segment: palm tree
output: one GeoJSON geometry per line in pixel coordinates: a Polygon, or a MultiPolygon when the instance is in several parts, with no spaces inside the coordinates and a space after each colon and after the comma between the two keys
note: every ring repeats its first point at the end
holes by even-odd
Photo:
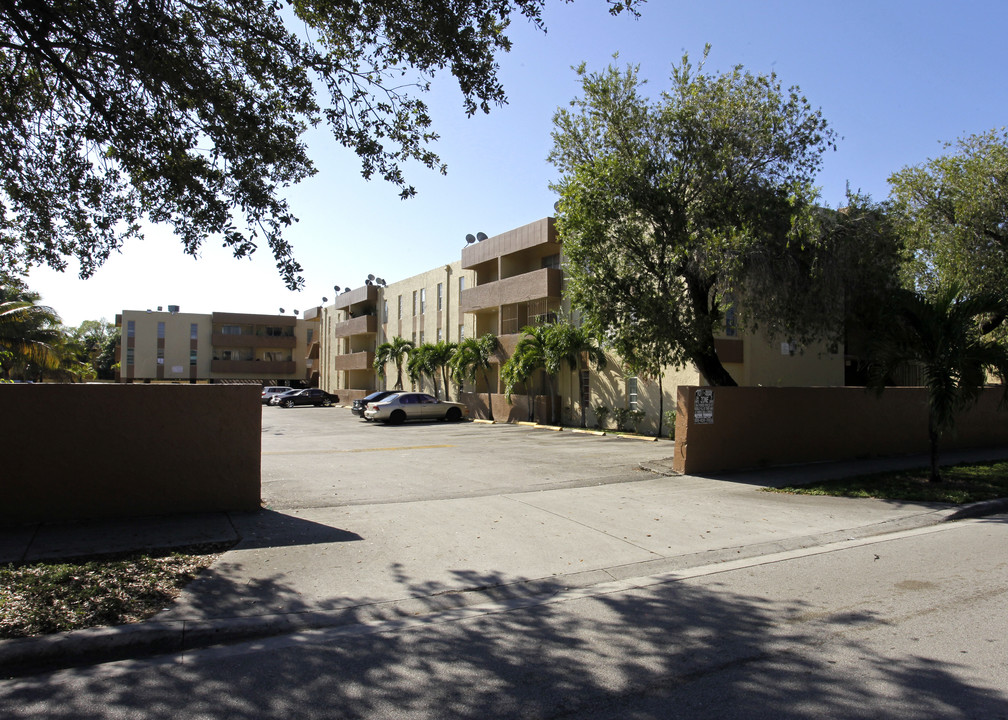
{"type": "Polygon", "coordinates": [[[385,375],[385,366],[391,362],[395,364],[397,376],[394,389],[399,390],[403,389],[402,371],[404,362],[414,347],[414,343],[399,336],[395,336],[389,341],[381,344],[376,349],[373,365],[379,376],[384,379],[385,375]]]}
{"type": "Polygon", "coordinates": [[[478,338],[466,338],[459,343],[451,362],[452,376],[460,392],[465,381],[475,383],[477,373],[482,373],[486,388],[489,419],[493,420],[492,400],[489,375],[488,371],[491,365],[491,358],[499,346],[497,338],[493,333],[487,333],[478,338]]]}
{"type": "Polygon", "coordinates": [[[3,379],[10,380],[11,371],[17,367],[25,369],[30,365],[35,365],[42,369],[54,370],[59,367],[60,359],[54,346],[60,340],[59,317],[50,307],[36,305],[39,296],[35,293],[25,293],[19,298],[0,301],[0,367],[3,379]]]}
{"type": "MultiPolygon", "coordinates": [[[[902,364],[917,363],[922,367],[928,398],[928,430],[931,460],[931,482],[939,482],[938,442],[942,433],[953,428],[956,414],[972,406],[977,401],[986,382],[988,369],[1001,378],[1002,385],[1008,381],[1008,347],[982,332],[980,328],[984,320],[1008,311],[1008,300],[992,294],[963,295],[961,286],[953,284],[940,288],[931,295],[910,291],[899,291],[894,300],[894,321],[871,349],[870,383],[881,392],[887,376],[902,364]]],[[[1002,404],[1008,404],[1008,386],[1006,384],[1002,404]]]]}
{"type": "Polygon", "coordinates": [[[425,378],[431,378],[432,384],[436,384],[436,368],[432,362],[430,348],[433,346],[429,343],[424,343],[410,350],[406,366],[411,382],[414,387],[418,387],[422,391],[424,388],[424,382],[425,378]]]}
{"type": "Polygon", "coordinates": [[[545,369],[547,364],[546,346],[547,342],[547,326],[527,326],[522,329],[523,337],[519,340],[511,355],[501,368],[501,375],[505,385],[505,396],[509,402],[514,391],[518,384],[526,384],[526,393],[529,397],[529,420],[533,418],[534,402],[534,397],[527,383],[537,369],[545,369]]]}
{"type": "Polygon", "coordinates": [[[456,343],[443,340],[429,345],[428,356],[428,360],[432,369],[436,397],[440,398],[440,390],[438,382],[438,378],[440,375],[446,398],[448,397],[448,376],[450,364],[457,347],[456,343]]]}
{"type": "MultiPolygon", "coordinates": [[[[558,365],[566,361],[572,372],[576,372],[579,382],[582,359],[599,369],[604,368],[607,363],[606,354],[599,346],[596,338],[583,327],[565,321],[551,325],[550,343],[555,347],[554,352],[559,358],[558,365]]],[[[580,401],[581,427],[586,427],[586,403],[580,401]]]]}

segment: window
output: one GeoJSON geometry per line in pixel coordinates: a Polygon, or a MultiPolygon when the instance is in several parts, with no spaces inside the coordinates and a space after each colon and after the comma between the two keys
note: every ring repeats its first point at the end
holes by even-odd
{"type": "Polygon", "coordinates": [[[306,344],[310,345],[312,343],[313,335],[313,328],[308,328],[307,331],[306,344]]]}
{"type": "Polygon", "coordinates": [[[134,348],[130,347],[127,350],[126,360],[126,364],[130,366],[134,365],[134,348]]]}
{"type": "Polygon", "coordinates": [[[233,325],[224,325],[221,329],[221,333],[225,335],[241,335],[242,331],[241,326],[233,325]]]}
{"type": "Polygon", "coordinates": [[[403,305],[402,301],[402,297],[401,293],[398,297],[398,314],[397,319],[401,320],[402,318],[402,309],[403,305]]]}
{"type": "Polygon", "coordinates": [[[437,338],[437,342],[441,342],[443,340],[442,333],[442,328],[438,327],[440,328],[437,328],[437,332],[436,336],[437,338]]]}
{"type": "Polygon", "coordinates": [[[157,329],[157,335],[158,339],[165,339],[165,322],[158,322],[157,329]]]}
{"type": "Polygon", "coordinates": [[[425,312],[426,302],[426,295],[425,288],[420,289],[420,313],[422,316],[425,312]]]}
{"type": "Polygon", "coordinates": [[[164,347],[160,345],[157,349],[157,365],[164,365],[164,347]]]}
{"type": "Polygon", "coordinates": [[[629,377],[627,380],[627,389],[629,409],[632,411],[636,411],[639,409],[638,404],[638,377],[629,377]]]}
{"type": "Polygon", "coordinates": [[[437,301],[437,311],[442,311],[443,299],[443,283],[438,283],[436,288],[437,296],[436,303],[437,301]]]}
{"type": "Polygon", "coordinates": [[[419,333],[419,344],[422,345],[424,344],[424,331],[421,330],[419,333]]]}
{"type": "Polygon", "coordinates": [[[193,323],[190,327],[190,340],[194,340],[198,339],[198,324],[193,323]]]}
{"type": "Polygon", "coordinates": [[[190,352],[190,361],[189,363],[191,367],[197,365],[197,349],[191,349],[190,352]]]}
{"type": "Polygon", "coordinates": [[[464,329],[464,325],[460,324],[458,327],[458,338],[459,342],[460,342],[465,339],[464,329]]]}
{"type": "Polygon", "coordinates": [[[414,331],[411,336],[411,340],[414,346],[416,346],[417,335],[415,331],[414,331]]]}
{"type": "Polygon", "coordinates": [[[413,291],[412,297],[413,301],[413,316],[417,315],[417,291],[413,291]]]}
{"type": "Polygon", "coordinates": [[[127,337],[135,337],[135,321],[131,320],[127,322],[127,337]]]}
{"type": "Polygon", "coordinates": [[[383,317],[382,322],[387,324],[389,314],[388,301],[384,299],[383,304],[383,317]]]}
{"type": "Polygon", "coordinates": [[[725,335],[729,337],[733,337],[737,336],[738,329],[737,318],[737,312],[735,304],[733,302],[725,312],[725,335]]]}
{"type": "Polygon", "coordinates": [[[465,277],[463,276],[459,278],[459,290],[460,296],[465,289],[465,277]]]}

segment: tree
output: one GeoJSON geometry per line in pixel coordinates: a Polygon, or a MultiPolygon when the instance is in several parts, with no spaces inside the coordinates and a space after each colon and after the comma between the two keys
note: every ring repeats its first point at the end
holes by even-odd
{"type": "Polygon", "coordinates": [[[119,340],[119,331],[112,325],[103,319],[99,321],[93,320],[84,320],[78,328],[64,328],[63,333],[67,336],[75,350],[78,360],[90,366],[93,370],[92,377],[103,379],[114,379],[114,372],[112,367],[115,362],[115,350],[119,340]]]}
{"type": "Polygon", "coordinates": [[[672,87],[653,102],[645,98],[636,67],[591,73],[579,67],[583,95],[555,114],[551,161],[561,174],[552,187],[560,196],[558,230],[564,246],[569,294],[590,327],[608,340],[646,324],[662,359],[678,365],[693,363],[711,385],[735,385],[715,352],[714,334],[723,327],[725,311],[733,304],[743,309],[738,320],[745,327],[792,334],[803,339],[840,334],[843,296],[824,292],[807,295],[807,287],[823,272],[839,278],[842,270],[825,261],[812,182],[827,147],[833,146],[834,134],[797,88],[784,91],[775,75],[754,75],[737,67],[729,73],[706,74],[684,57],[672,73],[672,87]]]}
{"type": "Polygon", "coordinates": [[[453,356],[457,347],[456,343],[442,340],[427,346],[427,361],[431,369],[435,387],[435,396],[440,398],[440,387],[443,387],[446,399],[449,393],[449,370],[453,356]],[[442,382],[439,388],[438,380],[439,376],[442,382]]]}
{"type": "MultiPolygon", "coordinates": [[[[965,295],[961,286],[954,284],[938,288],[932,295],[910,290],[899,291],[893,296],[894,317],[886,332],[878,337],[872,348],[871,383],[881,392],[888,375],[901,365],[908,363],[920,363],[928,398],[928,433],[930,445],[931,481],[940,481],[938,444],[941,434],[954,428],[956,414],[976,403],[987,380],[987,371],[993,371],[1004,385],[1008,379],[1008,346],[984,335],[981,326],[991,318],[1008,312],[1008,302],[1002,293],[965,295]]],[[[1008,404],[1008,385],[1004,386],[1002,404],[1008,404]]]]}
{"type": "MultiPolygon", "coordinates": [[[[120,0],[55,0],[0,4],[0,263],[21,270],[44,264],[63,270],[69,256],[79,260],[81,277],[89,277],[128,238],[142,235],[142,220],[171,225],[188,254],[196,255],[206,238],[218,239],[238,257],[248,256],[263,242],[269,245],[282,278],[291,290],[303,285],[300,266],[282,232],[294,221],[282,190],[316,172],[301,137],[307,128],[326,122],[337,142],[358,154],[364,179],[377,175],[399,187],[402,198],[415,194],[401,168],[410,161],[444,172],[444,166],[430,146],[437,139],[423,96],[436,72],[448,69],[458,82],[467,115],[507,102],[495,57],[512,46],[504,32],[513,14],[542,26],[543,0],[482,0],[460,3],[444,0],[290,0],[210,0],[135,2],[120,0]]],[[[608,0],[610,13],[635,12],[636,0],[608,0]]]]}
{"type": "Polygon", "coordinates": [[[522,337],[517,343],[514,351],[502,368],[501,373],[505,383],[505,393],[509,400],[518,383],[526,383],[537,369],[545,370],[548,394],[551,400],[551,422],[557,421],[555,383],[562,366],[566,363],[571,371],[579,369],[582,355],[586,353],[596,366],[604,366],[606,362],[604,353],[585,330],[566,321],[522,327],[522,337]]]}
{"type": "Polygon", "coordinates": [[[59,367],[60,357],[55,347],[61,340],[59,317],[53,309],[39,304],[40,296],[30,290],[19,280],[2,275],[0,285],[0,371],[4,380],[10,380],[12,373],[19,372],[21,376],[38,374],[33,368],[54,370],[59,367]]]}
{"type": "Polygon", "coordinates": [[[459,343],[451,362],[452,376],[460,392],[463,385],[466,381],[475,383],[477,373],[482,374],[486,389],[489,419],[493,421],[492,395],[488,370],[491,365],[491,359],[499,346],[498,338],[493,333],[487,333],[477,338],[465,338],[459,343]]]}
{"type": "Polygon", "coordinates": [[[399,390],[403,389],[402,371],[404,362],[414,348],[414,343],[399,336],[395,336],[389,341],[377,346],[373,366],[381,378],[385,378],[385,366],[391,362],[395,364],[397,376],[394,389],[399,390]]]}
{"type": "MultiPolygon", "coordinates": [[[[891,195],[898,225],[914,254],[914,284],[923,289],[940,286],[960,285],[967,293],[992,293],[1005,295],[1005,279],[1008,275],[1008,132],[1004,128],[962,138],[955,143],[946,145],[952,152],[919,165],[902,169],[890,177],[891,195]]],[[[988,318],[986,329],[991,330],[1005,322],[1004,314],[988,318]]]]}
{"type": "Polygon", "coordinates": [[[413,387],[418,387],[422,392],[425,379],[429,378],[436,388],[436,379],[437,371],[432,359],[430,348],[433,346],[429,343],[423,343],[410,350],[406,366],[413,387]]]}

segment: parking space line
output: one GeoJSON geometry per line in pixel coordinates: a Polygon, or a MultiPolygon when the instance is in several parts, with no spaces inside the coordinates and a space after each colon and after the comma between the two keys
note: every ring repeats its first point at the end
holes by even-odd
{"type": "Polygon", "coordinates": [[[452,448],[456,445],[446,444],[439,444],[437,445],[405,446],[391,447],[365,448],[333,449],[310,449],[299,451],[271,451],[262,452],[261,455],[293,455],[316,454],[331,454],[350,453],[371,452],[432,449],[452,448]]]}

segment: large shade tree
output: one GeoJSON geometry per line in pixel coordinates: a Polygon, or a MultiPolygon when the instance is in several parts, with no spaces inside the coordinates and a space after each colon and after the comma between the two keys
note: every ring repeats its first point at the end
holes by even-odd
{"type": "Polygon", "coordinates": [[[848,271],[830,250],[813,183],[824,152],[835,140],[823,117],[796,88],[784,89],[775,75],[753,74],[738,67],[726,73],[708,73],[685,58],[672,71],[671,86],[654,101],[645,96],[637,68],[611,66],[600,73],[578,68],[583,93],[566,108],[559,109],[554,118],[552,161],[561,174],[552,187],[560,195],[558,229],[564,245],[569,293],[590,327],[606,338],[633,334],[635,326],[646,324],[655,350],[650,356],[679,365],[693,363],[711,385],[736,384],[717,356],[714,339],[730,306],[739,306],[739,326],[785,334],[797,343],[841,335],[843,305],[842,278],[848,271]]]}
{"type": "MultiPolygon", "coordinates": [[[[0,263],[11,270],[45,265],[64,270],[69,257],[79,260],[81,277],[88,277],[129,238],[142,234],[143,220],[171,225],[187,253],[195,255],[209,237],[242,257],[267,244],[283,279],[292,290],[302,285],[301,269],[283,232],[294,221],[283,189],[315,173],[302,136],[307,128],[325,123],[337,142],[357,154],[363,177],[379,176],[398,187],[402,198],[415,194],[402,169],[411,162],[444,172],[444,165],[431,146],[438,137],[423,98],[435,73],[447,70],[459,84],[464,111],[470,115],[507,101],[498,74],[497,56],[512,47],[505,30],[513,16],[542,25],[542,0],[224,0],[51,0],[50,2],[0,2],[0,263]]],[[[636,0],[607,0],[610,12],[635,11],[636,0]]]]}
{"type": "MultiPolygon", "coordinates": [[[[946,147],[947,153],[918,165],[904,168],[890,177],[891,197],[896,222],[913,254],[912,284],[925,290],[935,287],[957,285],[966,292],[1008,295],[1005,279],[1008,275],[1008,131],[1001,129],[964,137],[946,147]]],[[[1004,325],[1005,315],[995,314],[985,320],[984,330],[991,331],[1004,325]]]]}

